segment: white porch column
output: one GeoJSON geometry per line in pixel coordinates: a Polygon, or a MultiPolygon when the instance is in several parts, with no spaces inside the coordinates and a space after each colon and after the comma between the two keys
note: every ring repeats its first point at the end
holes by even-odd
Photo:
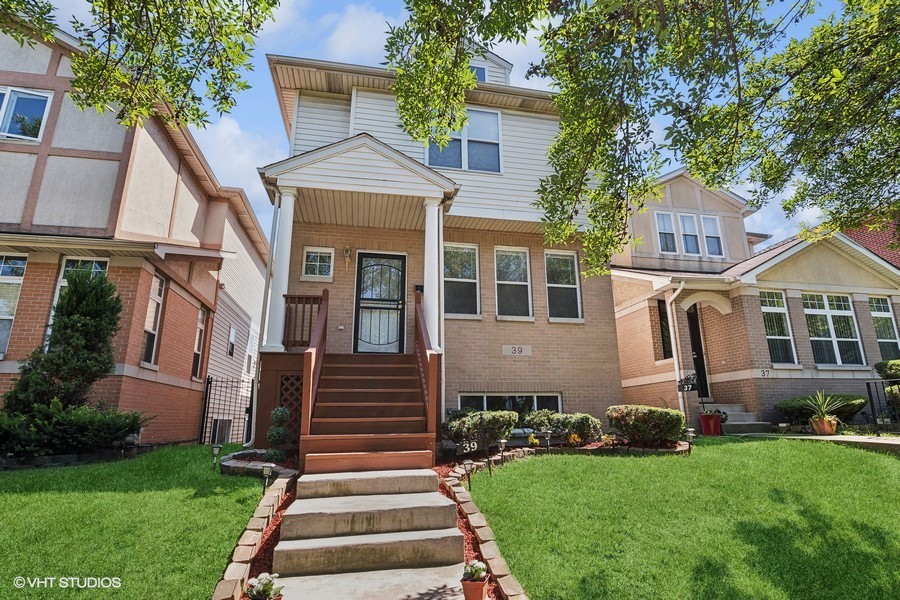
{"type": "Polygon", "coordinates": [[[293,225],[294,208],[296,197],[296,190],[281,190],[281,196],[275,245],[275,251],[266,334],[266,343],[263,349],[269,351],[284,351],[283,340],[283,333],[285,322],[285,302],[284,297],[288,289],[293,225]]]}
{"type": "Polygon", "coordinates": [[[440,344],[440,278],[440,229],[439,225],[440,199],[434,198],[428,198],[424,200],[425,214],[424,283],[423,308],[426,325],[431,343],[437,349],[440,344]]]}

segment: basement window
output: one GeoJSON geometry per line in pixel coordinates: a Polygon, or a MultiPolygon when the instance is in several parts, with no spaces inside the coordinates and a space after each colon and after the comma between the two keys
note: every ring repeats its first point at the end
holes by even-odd
{"type": "Polygon", "coordinates": [[[476,394],[467,393],[459,395],[459,409],[466,409],[500,411],[513,411],[521,413],[537,410],[551,410],[557,412],[562,412],[561,395],[557,393],[476,394]]]}

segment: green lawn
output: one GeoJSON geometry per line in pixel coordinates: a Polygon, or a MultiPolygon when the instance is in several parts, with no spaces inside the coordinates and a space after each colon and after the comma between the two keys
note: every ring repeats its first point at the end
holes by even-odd
{"type": "Polygon", "coordinates": [[[533,600],[621,598],[696,598],[751,599],[900,598],[900,458],[826,443],[783,440],[701,440],[690,457],[615,457],[561,456],[541,457],[509,464],[497,470],[492,478],[483,472],[473,478],[473,498],[487,517],[509,566],[533,600]]]}
{"type": "Polygon", "coordinates": [[[251,516],[261,493],[262,484],[253,478],[222,476],[213,471],[209,446],[163,448],[131,460],[87,466],[53,468],[0,473],[0,598],[84,598],[107,597],[151,599],[209,598],[227,563],[236,541],[251,516]],[[16,577],[120,577],[120,590],[34,589],[16,590],[12,583],[16,577]]]}

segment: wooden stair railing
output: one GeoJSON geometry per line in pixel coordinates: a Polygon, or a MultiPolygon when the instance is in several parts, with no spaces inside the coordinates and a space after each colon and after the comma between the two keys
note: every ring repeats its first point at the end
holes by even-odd
{"type": "Polygon", "coordinates": [[[283,347],[291,348],[309,347],[311,340],[315,323],[317,319],[317,310],[320,310],[320,304],[323,296],[305,295],[295,295],[285,294],[285,321],[283,333],[283,347]]]}
{"type": "Polygon", "coordinates": [[[433,435],[437,439],[439,435],[438,429],[440,406],[439,398],[441,365],[441,354],[433,350],[426,324],[422,304],[422,292],[417,291],[415,297],[415,341],[414,345],[420,379],[423,401],[425,405],[426,425],[426,432],[433,435]]]}
{"type": "Polygon", "coordinates": [[[303,352],[303,375],[302,414],[300,438],[310,435],[310,426],[323,363],[325,358],[329,292],[324,288],[318,307],[318,311],[307,349],[303,352]]]}

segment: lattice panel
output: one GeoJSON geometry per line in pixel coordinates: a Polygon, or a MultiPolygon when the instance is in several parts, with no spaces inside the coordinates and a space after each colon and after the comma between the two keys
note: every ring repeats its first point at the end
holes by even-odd
{"type": "Polygon", "coordinates": [[[299,441],[301,417],[302,417],[302,385],[303,383],[301,375],[281,375],[278,406],[284,406],[290,411],[290,415],[287,425],[291,440],[299,441]]]}

